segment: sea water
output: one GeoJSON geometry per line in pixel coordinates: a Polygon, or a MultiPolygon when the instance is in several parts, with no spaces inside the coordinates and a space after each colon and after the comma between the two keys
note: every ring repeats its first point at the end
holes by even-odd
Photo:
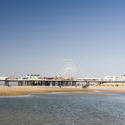
{"type": "Polygon", "coordinates": [[[51,94],[35,94],[26,96],[22,96],[0,97],[0,125],[125,125],[125,94],[123,93],[109,93],[102,95],[82,94],[60,93],[61,94],[55,93],[51,94]]]}

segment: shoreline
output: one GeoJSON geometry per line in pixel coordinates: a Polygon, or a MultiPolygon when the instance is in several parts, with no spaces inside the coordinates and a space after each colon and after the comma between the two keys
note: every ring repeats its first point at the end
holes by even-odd
{"type": "Polygon", "coordinates": [[[114,87],[110,86],[90,86],[87,88],[82,88],[81,86],[77,87],[73,86],[62,86],[61,88],[57,86],[8,86],[10,87],[6,86],[0,86],[0,96],[17,96],[22,95],[37,94],[41,94],[54,93],[63,92],[74,93],[89,94],[94,94],[98,95],[99,94],[103,94],[103,92],[99,93],[94,92],[96,93],[92,92],[94,91],[102,91],[117,92],[125,92],[125,86],[114,87]]]}
{"type": "Polygon", "coordinates": [[[91,90],[98,91],[103,91],[116,92],[120,92],[125,93],[125,86],[117,86],[119,87],[113,86],[90,86],[86,89],[93,91],[91,90]]]}

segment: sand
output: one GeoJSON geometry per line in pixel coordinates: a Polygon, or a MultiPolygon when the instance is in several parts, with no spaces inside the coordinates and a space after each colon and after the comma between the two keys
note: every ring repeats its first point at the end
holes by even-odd
{"type": "MultiPolygon", "coordinates": [[[[94,94],[96,93],[92,93],[90,92],[97,91],[105,91],[120,92],[125,92],[125,86],[120,86],[116,87],[110,86],[90,86],[87,88],[78,87],[72,86],[64,86],[60,88],[57,86],[51,86],[53,87],[47,86],[8,86],[10,87],[6,86],[0,86],[0,96],[15,96],[20,95],[35,94],[42,94],[46,93],[59,92],[64,92],[77,93],[90,94],[94,94]]],[[[99,94],[98,92],[97,94],[99,94]]]]}
{"type": "Polygon", "coordinates": [[[7,96],[22,95],[32,94],[37,93],[35,94],[39,93],[43,94],[44,93],[59,92],[77,92],[82,90],[82,88],[77,88],[77,89],[74,87],[61,87],[61,88],[57,86],[53,87],[43,86],[8,86],[10,87],[6,86],[0,86],[0,96],[7,96]]]}
{"type": "Polygon", "coordinates": [[[125,86],[116,86],[118,87],[114,86],[90,86],[86,89],[93,91],[93,90],[100,91],[105,91],[118,92],[125,92],[125,86]]]}

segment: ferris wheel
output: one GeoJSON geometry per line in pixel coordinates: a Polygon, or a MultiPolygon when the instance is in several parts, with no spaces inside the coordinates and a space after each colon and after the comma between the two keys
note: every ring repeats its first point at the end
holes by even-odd
{"type": "Polygon", "coordinates": [[[61,73],[63,78],[66,79],[72,79],[73,78],[76,71],[76,67],[75,64],[74,64],[72,59],[64,59],[62,63],[62,73],[61,73]]]}

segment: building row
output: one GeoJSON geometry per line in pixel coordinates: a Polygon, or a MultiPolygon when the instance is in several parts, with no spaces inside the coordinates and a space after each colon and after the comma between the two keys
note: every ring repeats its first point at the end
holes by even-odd
{"type": "MultiPolygon", "coordinates": [[[[9,77],[0,77],[1,82],[2,81],[7,79],[8,80],[16,80],[20,79],[29,80],[74,80],[74,78],[67,79],[69,78],[66,79],[62,77],[41,77],[41,75],[37,74],[29,74],[24,77],[22,77],[18,78],[13,76],[9,77]]],[[[88,81],[125,81],[125,75],[122,75],[118,76],[106,76],[103,78],[79,78],[75,80],[81,81],[85,80],[84,81],[90,80],[88,81]]]]}

